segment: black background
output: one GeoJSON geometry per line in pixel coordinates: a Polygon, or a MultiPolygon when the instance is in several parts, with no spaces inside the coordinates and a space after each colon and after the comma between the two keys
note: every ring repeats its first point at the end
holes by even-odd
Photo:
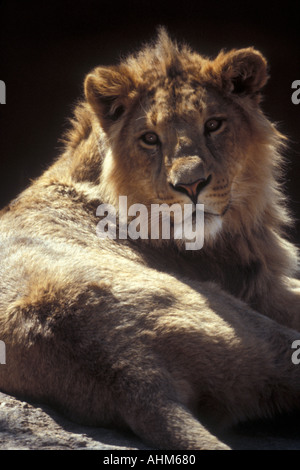
{"type": "MultiPolygon", "coordinates": [[[[123,56],[138,49],[143,43],[153,38],[158,25],[165,25],[172,36],[180,41],[185,41],[204,55],[215,56],[222,47],[226,49],[253,46],[260,50],[269,61],[271,78],[266,87],[263,108],[270,119],[278,124],[279,129],[290,138],[289,148],[286,152],[288,162],[285,186],[291,197],[291,206],[295,216],[300,218],[300,105],[294,105],[291,100],[292,91],[291,85],[294,80],[300,80],[300,2],[283,2],[221,1],[183,0],[177,3],[135,0],[125,2],[86,0],[40,2],[7,0],[0,2],[0,79],[6,83],[8,104],[0,106],[0,207],[5,204],[29,184],[30,179],[39,175],[60,152],[59,138],[67,125],[67,121],[78,98],[82,97],[82,86],[85,74],[96,65],[115,63],[123,56]]],[[[300,241],[300,226],[299,221],[291,235],[294,240],[300,241]]]]}

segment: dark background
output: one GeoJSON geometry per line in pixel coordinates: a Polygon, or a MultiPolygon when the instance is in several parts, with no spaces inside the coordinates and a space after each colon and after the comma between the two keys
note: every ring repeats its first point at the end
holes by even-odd
{"type": "MultiPolygon", "coordinates": [[[[139,48],[142,43],[153,38],[158,25],[165,25],[172,36],[180,41],[184,40],[204,55],[215,56],[221,48],[226,48],[254,46],[261,51],[269,61],[271,78],[265,89],[263,108],[271,120],[277,122],[280,130],[290,138],[289,148],[286,152],[288,163],[285,187],[291,196],[291,206],[296,217],[300,219],[300,105],[293,105],[291,99],[292,92],[291,85],[294,80],[300,80],[300,1],[286,2],[221,1],[183,0],[179,3],[134,0],[125,2],[85,0],[40,2],[7,0],[0,2],[0,79],[5,81],[7,90],[7,104],[0,107],[0,206],[4,205],[47,167],[60,150],[59,138],[67,125],[67,121],[77,100],[82,94],[82,85],[85,74],[96,65],[115,63],[122,56],[139,48]]],[[[300,243],[300,225],[298,221],[290,236],[300,243]]]]}

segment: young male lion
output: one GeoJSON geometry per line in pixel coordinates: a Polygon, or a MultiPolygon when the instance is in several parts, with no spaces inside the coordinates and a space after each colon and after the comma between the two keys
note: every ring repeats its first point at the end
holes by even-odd
{"type": "Polygon", "coordinates": [[[162,29],[156,44],[147,46],[117,66],[96,68],[85,80],[85,100],[77,107],[63,154],[52,166],[1,213],[0,339],[6,344],[6,364],[0,365],[0,390],[51,404],[76,421],[101,426],[128,427],[152,446],[167,449],[222,449],[228,447],[215,436],[220,428],[242,421],[300,407],[300,368],[292,362],[292,342],[300,338],[300,283],[292,279],[297,265],[296,249],[282,237],[282,229],[290,221],[278,181],[282,159],[279,152],[282,138],[260,109],[260,93],[267,80],[266,61],[260,53],[252,48],[222,52],[213,60],[202,57],[185,46],[178,47],[162,29]],[[128,206],[138,203],[150,209],[152,204],[204,204],[204,247],[198,250],[186,250],[184,240],[177,239],[171,230],[171,239],[99,238],[96,233],[98,205],[106,203],[118,208],[119,195],[127,196],[128,206]]]}

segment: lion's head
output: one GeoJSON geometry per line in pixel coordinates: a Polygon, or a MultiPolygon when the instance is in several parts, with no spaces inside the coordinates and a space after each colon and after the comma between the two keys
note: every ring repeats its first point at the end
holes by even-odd
{"type": "MultiPolygon", "coordinates": [[[[129,204],[140,203],[147,205],[158,203],[178,204],[199,203],[204,204],[206,241],[211,242],[227,231],[250,230],[279,216],[276,210],[280,195],[276,181],[276,173],[280,159],[276,150],[281,139],[279,134],[260,109],[260,93],[268,78],[266,61],[261,53],[252,48],[222,52],[212,61],[193,52],[186,46],[179,46],[171,40],[163,29],[155,45],[146,47],[138,54],[130,57],[117,66],[96,68],[85,80],[86,97],[96,117],[99,140],[105,155],[102,167],[101,186],[107,200],[115,205],[119,195],[127,195],[129,204]]],[[[281,210],[280,217],[284,223],[284,215],[281,210]]]]}

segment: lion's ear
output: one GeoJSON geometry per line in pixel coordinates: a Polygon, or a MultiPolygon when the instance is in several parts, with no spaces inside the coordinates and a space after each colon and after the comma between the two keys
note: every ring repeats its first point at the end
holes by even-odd
{"type": "Polygon", "coordinates": [[[232,93],[239,94],[246,94],[250,95],[258,101],[259,99],[259,94],[262,88],[266,83],[268,79],[267,66],[266,60],[261,53],[253,48],[244,48],[246,49],[234,50],[227,53],[221,52],[215,60],[215,69],[221,77],[223,88],[232,93]]]}
{"type": "Polygon", "coordinates": [[[105,131],[114,122],[118,120],[123,115],[129,100],[130,94],[133,88],[133,83],[127,72],[116,66],[114,67],[98,67],[86,77],[84,87],[87,100],[97,115],[105,131]]]}

